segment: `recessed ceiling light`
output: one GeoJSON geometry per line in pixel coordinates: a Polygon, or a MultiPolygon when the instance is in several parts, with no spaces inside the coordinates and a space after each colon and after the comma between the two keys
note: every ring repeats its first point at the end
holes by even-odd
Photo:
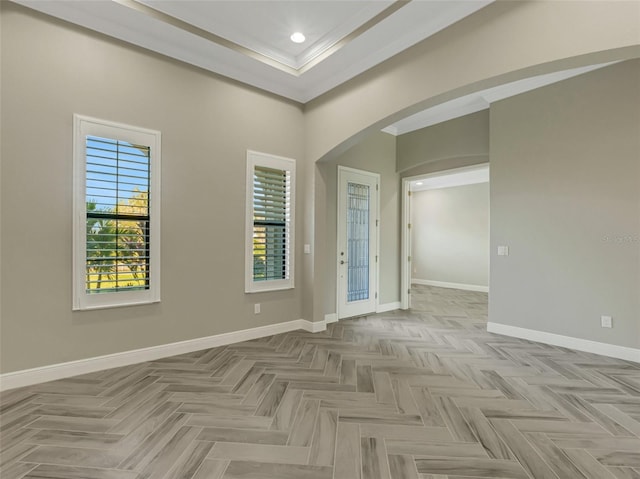
{"type": "Polygon", "coordinates": [[[417,182],[416,185],[419,186],[423,185],[423,183],[421,182],[417,182]]]}
{"type": "Polygon", "coordinates": [[[303,33],[299,32],[294,32],[290,37],[291,41],[292,41],[295,43],[303,43],[306,39],[305,35],[303,33]]]}

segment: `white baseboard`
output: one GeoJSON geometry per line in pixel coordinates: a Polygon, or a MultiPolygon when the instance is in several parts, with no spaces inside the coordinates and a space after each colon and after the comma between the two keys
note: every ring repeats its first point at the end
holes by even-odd
{"type": "MultiPolygon", "coordinates": [[[[377,305],[375,313],[380,313],[397,310],[401,307],[401,302],[391,302],[389,303],[381,304],[377,305]]],[[[328,324],[335,322],[338,322],[338,318],[337,313],[330,313],[325,315],[325,323],[328,324]]]]}
{"type": "Polygon", "coordinates": [[[398,301],[399,302],[393,302],[382,304],[377,305],[376,311],[377,313],[381,313],[395,310],[400,309],[401,305],[402,304],[398,301]]]}
{"type": "Polygon", "coordinates": [[[468,284],[437,281],[412,278],[411,281],[412,284],[426,285],[439,287],[448,288],[471,291],[486,292],[490,291],[488,286],[468,284]]]}
{"type": "Polygon", "coordinates": [[[0,375],[0,391],[26,386],[118,367],[125,366],[191,352],[240,342],[301,329],[311,332],[325,331],[326,327],[325,322],[313,322],[302,319],[295,320],[210,336],[128,351],[96,357],[56,364],[30,369],[7,373],[0,375]]]}
{"type": "Polygon", "coordinates": [[[337,313],[329,313],[324,316],[324,320],[326,324],[328,324],[339,321],[338,320],[337,313]]]}
{"type": "Polygon", "coordinates": [[[297,320],[299,321],[303,321],[307,324],[300,328],[313,333],[324,331],[327,329],[326,325],[326,321],[322,321],[312,322],[305,320],[297,320]]]}
{"type": "Polygon", "coordinates": [[[532,330],[493,322],[487,323],[487,331],[489,332],[528,340],[577,350],[619,359],[623,359],[640,363],[640,349],[631,348],[572,337],[541,331],[532,330]]]}

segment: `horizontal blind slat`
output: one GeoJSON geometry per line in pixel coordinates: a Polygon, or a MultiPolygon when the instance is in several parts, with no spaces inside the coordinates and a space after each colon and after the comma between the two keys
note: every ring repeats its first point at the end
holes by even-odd
{"type": "Polygon", "coordinates": [[[290,193],[289,174],[286,170],[257,166],[254,168],[253,191],[254,233],[253,231],[254,245],[253,251],[254,255],[254,281],[287,279],[288,275],[287,269],[289,249],[288,241],[289,235],[290,193]]]}
{"type": "Polygon", "coordinates": [[[145,289],[149,289],[150,243],[149,193],[150,175],[150,148],[121,141],[94,137],[86,137],[86,190],[87,212],[86,257],[86,293],[99,293],[145,289]]]}

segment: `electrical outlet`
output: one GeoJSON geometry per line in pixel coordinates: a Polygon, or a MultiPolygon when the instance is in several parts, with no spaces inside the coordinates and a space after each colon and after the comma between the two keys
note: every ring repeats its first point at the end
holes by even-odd
{"type": "Polygon", "coordinates": [[[603,316],[605,315],[601,316],[601,327],[604,328],[612,328],[612,317],[610,316],[603,316]]]}
{"type": "Polygon", "coordinates": [[[497,252],[498,256],[508,256],[509,254],[509,247],[507,246],[498,246],[497,248],[497,252]]]}
{"type": "Polygon", "coordinates": [[[261,306],[260,303],[255,303],[254,306],[254,314],[260,314],[261,310],[261,306]]]}

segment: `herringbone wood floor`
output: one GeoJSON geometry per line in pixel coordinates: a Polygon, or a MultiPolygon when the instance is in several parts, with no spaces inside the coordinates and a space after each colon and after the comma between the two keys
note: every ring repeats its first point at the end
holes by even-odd
{"type": "Polygon", "coordinates": [[[414,296],[415,311],[381,314],[334,323],[323,333],[296,332],[10,391],[1,396],[1,478],[112,479],[157,478],[232,479],[371,479],[554,478],[640,478],[640,365],[486,333],[486,294],[417,286],[414,296]]]}

